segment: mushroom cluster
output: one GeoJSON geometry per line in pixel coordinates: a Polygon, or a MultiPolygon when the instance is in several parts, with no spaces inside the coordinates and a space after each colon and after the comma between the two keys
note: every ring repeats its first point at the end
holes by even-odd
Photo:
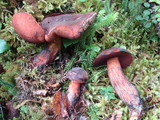
{"type": "MultiPolygon", "coordinates": [[[[17,33],[25,40],[31,43],[39,43],[48,42],[48,46],[47,46],[36,56],[31,61],[33,65],[33,67],[43,68],[44,65],[53,61],[55,57],[61,46],[62,42],[61,38],[66,38],[72,40],[74,40],[80,37],[82,33],[86,30],[96,17],[97,13],[96,12],[92,12],[84,14],[54,14],[47,17],[41,22],[40,26],[32,15],[25,12],[21,12],[13,15],[12,20],[12,25],[17,33]]],[[[87,72],[83,69],[78,67],[75,67],[67,72],[66,77],[66,78],[71,80],[70,84],[67,91],[66,95],[65,95],[60,91],[59,91],[54,95],[53,104],[53,108],[56,114],[61,117],[64,118],[71,116],[74,112],[75,107],[79,100],[84,88],[85,88],[85,84],[88,80],[88,76],[87,72]]]]}
{"type": "MultiPolygon", "coordinates": [[[[98,14],[96,12],[92,12],[84,14],[54,14],[47,17],[39,24],[32,15],[25,12],[21,12],[15,14],[12,19],[12,24],[15,30],[19,35],[21,37],[25,40],[32,43],[39,43],[48,42],[48,46],[47,46],[36,56],[32,60],[33,67],[43,68],[46,64],[53,61],[60,48],[62,44],[62,38],[66,38],[72,40],[78,39],[81,35],[89,26],[94,20],[98,14]]],[[[124,49],[118,48],[113,48],[102,51],[96,58],[93,62],[94,67],[107,64],[108,71],[108,75],[111,83],[116,92],[120,98],[128,107],[130,111],[130,120],[136,120],[140,119],[142,114],[143,108],[142,102],[138,91],[132,83],[128,81],[122,71],[122,68],[125,68],[130,65],[133,60],[133,58],[130,52],[124,49]]],[[[58,91],[54,96],[53,103],[54,103],[53,107],[59,105],[58,109],[55,109],[56,113],[64,118],[70,116],[74,113],[74,109],[76,105],[80,98],[86,83],[88,79],[88,74],[83,68],[75,67],[68,71],[65,77],[71,80],[71,81],[67,91],[65,95],[58,91]]]]}
{"type": "Polygon", "coordinates": [[[48,42],[48,46],[43,49],[41,53],[40,53],[32,59],[33,67],[43,68],[44,65],[53,61],[56,55],[60,48],[61,44],[61,38],[66,38],[72,40],[74,40],[80,37],[81,35],[88,27],[94,20],[96,18],[97,12],[92,12],[84,14],[54,14],[47,17],[41,22],[41,24],[40,26],[32,15],[25,12],[20,12],[15,14],[14,14],[12,18],[12,25],[17,33],[25,40],[32,43],[39,43],[48,42]]]}

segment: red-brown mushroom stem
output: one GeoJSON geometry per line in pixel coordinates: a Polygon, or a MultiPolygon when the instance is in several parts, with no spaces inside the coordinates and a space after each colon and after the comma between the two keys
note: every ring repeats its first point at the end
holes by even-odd
{"type": "Polygon", "coordinates": [[[68,86],[67,96],[68,112],[70,116],[74,111],[74,108],[76,104],[80,97],[81,93],[81,83],[76,83],[78,82],[71,81],[69,87],[68,86]]]}
{"type": "Polygon", "coordinates": [[[140,119],[142,114],[142,110],[143,106],[141,104],[141,100],[139,96],[139,94],[137,90],[126,78],[122,71],[122,70],[118,57],[113,57],[115,58],[111,58],[107,60],[108,75],[110,79],[111,83],[115,90],[118,95],[125,104],[129,107],[130,113],[130,120],[138,120],[140,119]]]}
{"type": "Polygon", "coordinates": [[[57,37],[55,41],[48,44],[49,45],[45,47],[38,55],[33,58],[31,62],[33,65],[33,67],[38,67],[38,69],[43,69],[44,65],[46,65],[46,63],[51,63],[54,59],[60,48],[61,44],[61,38],[57,37]]]}
{"type": "Polygon", "coordinates": [[[59,91],[58,91],[54,94],[53,101],[53,108],[56,118],[56,120],[58,120],[62,118],[67,118],[68,117],[67,106],[67,102],[65,94],[62,93],[60,89],[59,91]]]}

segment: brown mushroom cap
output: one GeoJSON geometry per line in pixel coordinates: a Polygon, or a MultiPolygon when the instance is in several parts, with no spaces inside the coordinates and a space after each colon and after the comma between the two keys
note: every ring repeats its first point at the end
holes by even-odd
{"type": "Polygon", "coordinates": [[[100,53],[95,59],[93,62],[93,65],[96,67],[103,65],[106,65],[107,61],[107,59],[114,58],[112,57],[117,57],[119,58],[119,62],[120,62],[122,68],[125,68],[130,65],[133,60],[133,58],[130,52],[124,49],[118,48],[111,48],[106,50],[105,50],[100,53]]]}
{"type": "Polygon", "coordinates": [[[81,14],[62,14],[54,16],[50,16],[46,18],[42,21],[41,25],[45,32],[45,38],[47,42],[49,42],[51,41],[57,36],[69,39],[78,39],[76,38],[80,37],[81,33],[83,33],[94,20],[96,17],[97,13],[95,12],[89,12],[91,13],[81,14]]]}
{"type": "Polygon", "coordinates": [[[83,69],[79,67],[75,67],[73,68],[67,72],[66,77],[67,78],[71,80],[72,81],[79,83],[86,83],[88,79],[88,75],[86,71],[83,69]]]}
{"type": "Polygon", "coordinates": [[[21,12],[14,14],[12,18],[12,25],[17,33],[25,40],[32,43],[38,43],[43,42],[45,41],[44,37],[45,39],[44,31],[41,27],[37,22],[34,17],[30,14],[25,12],[21,12]]]}

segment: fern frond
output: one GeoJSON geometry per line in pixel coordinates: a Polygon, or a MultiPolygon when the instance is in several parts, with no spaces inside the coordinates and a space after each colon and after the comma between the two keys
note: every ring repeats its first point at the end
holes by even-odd
{"type": "Polygon", "coordinates": [[[93,29],[96,30],[94,29],[98,30],[103,27],[109,26],[113,24],[116,20],[118,16],[118,12],[114,13],[111,13],[102,18],[96,18],[99,20],[94,24],[92,29],[93,29]]]}
{"type": "Polygon", "coordinates": [[[111,1],[112,0],[105,0],[104,4],[104,8],[106,13],[110,13],[111,11],[110,5],[111,1]]]}
{"type": "Polygon", "coordinates": [[[72,57],[70,61],[69,61],[65,67],[64,71],[65,70],[66,71],[72,68],[72,67],[76,60],[76,57],[72,57]]]}
{"type": "Polygon", "coordinates": [[[122,2],[121,7],[126,11],[128,7],[129,0],[122,0],[122,2]]]}

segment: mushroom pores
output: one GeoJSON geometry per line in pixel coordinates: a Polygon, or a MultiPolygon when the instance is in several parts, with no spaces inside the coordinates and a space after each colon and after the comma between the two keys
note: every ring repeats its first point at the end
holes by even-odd
{"type": "Polygon", "coordinates": [[[21,12],[14,14],[12,18],[12,25],[17,33],[25,40],[32,43],[40,43],[45,41],[45,37],[43,36],[45,36],[44,31],[41,27],[37,22],[34,17],[30,14],[25,12],[21,12]]]}

